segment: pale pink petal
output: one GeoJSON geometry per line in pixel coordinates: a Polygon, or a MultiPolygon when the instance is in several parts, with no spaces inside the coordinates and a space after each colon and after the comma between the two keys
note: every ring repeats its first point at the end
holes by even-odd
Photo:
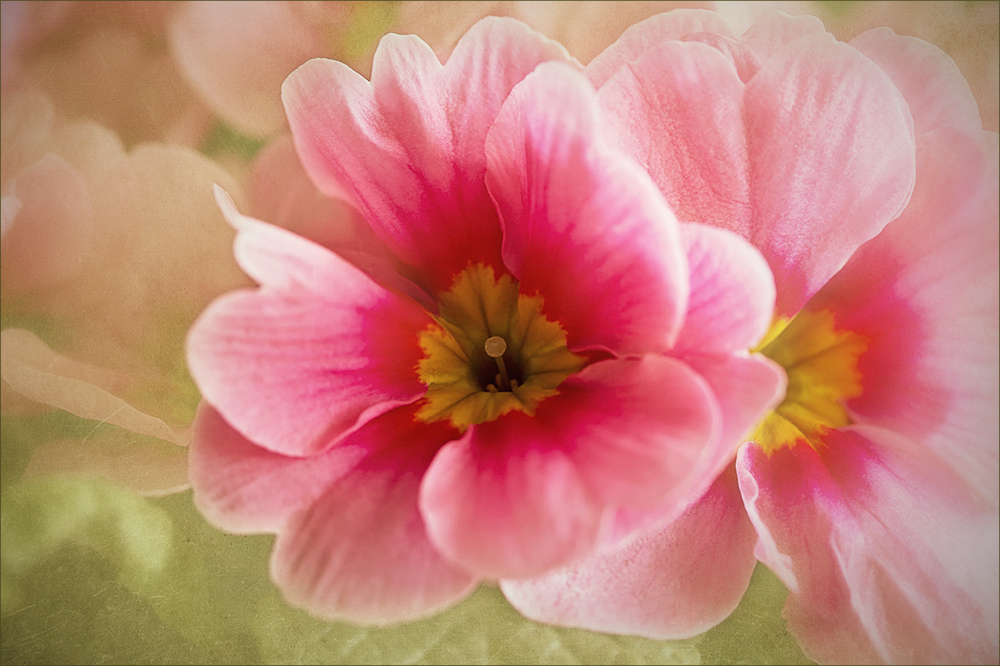
{"type": "Polygon", "coordinates": [[[72,277],[82,269],[91,251],[93,222],[90,197],[83,176],[60,157],[49,152],[40,161],[20,172],[10,185],[9,192],[21,205],[3,236],[2,253],[2,281],[4,294],[19,293],[51,286],[72,277]]]}
{"type": "Polygon", "coordinates": [[[489,17],[478,23],[462,38],[444,67],[427,45],[415,36],[386,35],[376,53],[370,84],[343,64],[326,60],[311,60],[293,73],[283,86],[283,97],[298,151],[306,168],[321,190],[331,195],[346,189],[379,238],[405,263],[412,267],[430,294],[450,288],[453,279],[470,261],[490,264],[499,269],[500,228],[482,179],[487,164],[483,148],[486,135],[502,103],[514,86],[541,61],[568,58],[563,48],[515,21],[489,17]]]}
{"type": "Polygon", "coordinates": [[[4,196],[0,197],[0,241],[4,238],[11,227],[15,218],[23,206],[20,200],[15,196],[4,196]]]}
{"type": "Polygon", "coordinates": [[[560,384],[560,394],[541,403],[533,418],[519,412],[471,428],[467,436],[444,447],[427,472],[421,494],[421,508],[433,540],[446,555],[487,577],[513,578],[536,575],[587,553],[594,547],[607,512],[620,506],[656,505],[664,514],[677,513],[712,481],[706,475],[718,452],[719,411],[704,381],[679,361],[651,355],[639,359],[597,362],[560,384]]]}
{"type": "Polygon", "coordinates": [[[34,449],[24,471],[24,478],[45,475],[97,476],[114,482],[142,496],[159,497],[185,491],[190,487],[188,475],[188,450],[155,438],[142,436],[121,427],[97,432],[83,439],[65,439],[43,442],[34,449]]]}
{"type": "Polygon", "coordinates": [[[651,17],[630,27],[622,33],[618,40],[593,59],[586,68],[586,74],[592,83],[599,88],[622,67],[634,61],[652,47],[670,40],[681,40],[697,33],[713,33],[732,38],[737,37],[732,28],[723,16],[713,11],[696,9],[679,9],[651,17]]]}
{"type": "Polygon", "coordinates": [[[277,539],[271,566],[272,576],[289,602],[326,618],[380,625],[421,618],[436,612],[470,594],[478,578],[445,559],[430,542],[417,504],[421,476],[440,446],[457,433],[447,424],[415,424],[413,407],[395,409],[373,420],[344,440],[344,445],[366,447],[370,453],[356,467],[339,478],[322,497],[290,521],[277,539]]]}
{"type": "Polygon", "coordinates": [[[545,315],[564,327],[570,349],[599,348],[623,354],[664,351],[673,343],[682,322],[688,291],[687,270],[676,219],[645,172],[631,160],[602,145],[598,131],[596,95],[583,76],[562,63],[544,63],[515,89],[502,109],[487,140],[487,184],[500,212],[504,232],[503,249],[504,263],[520,281],[523,293],[543,295],[545,315]]]}
{"type": "Polygon", "coordinates": [[[341,476],[351,469],[366,452],[363,447],[341,445],[312,457],[291,457],[272,452],[249,441],[230,426],[214,408],[202,402],[193,426],[190,453],[190,473],[194,502],[201,514],[214,525],[233,533],[252,533],[279,532],[290,517],[312,504],[341,476]]]}
{"type": "Polygon", "coordinates": [[[724,444],[719,450],[716,472],[729,465],[737,450],[763,418],[784,399],[787,382],[786,372],[778,364],[759,354],[745,357],[730,355],[687,354],[683,360],[702,377],[711,388],[720,407],[722,418],[721,440],[724,444]]]}
{"type": "Polygon", "coordinates": [[[721,229],[698,224],[681,224],[681,238],[685,247],[690,273],[691,291],[683,328],[672,353],[698,352],[702,353],[744,351],[755,346],[765,335],[771,323],[775,299],[774,280],[766,261],[755,248],[734,233],[721,229]]]}
{"type": "Polygon", "coordinates": [[[187,442],[185,434],[174,429],[159,419],[140,411],[96,383],[113,386],[111,373],[73,361],[51,350],[34,334],[22,329],[5,329],[0,335],[0,344],[3,350],[0,356],[0,376],[14,390],[28,398],[69,412],[79,417],[120,426],[133,432],[185,446],[187,442]]]}
{"type": "Polygon", "coordinates": [[[906,100],[913,116],[917,134],[943,126],[953,126],[977,131],[982,128],[977,102],[968,83],[955,63],[945,52],[925,41],[914,37],[896,35],[891,28],[877,28],[866,32],[851,40],[850,44],[879,65],[891,78],[906,100]]]}
{"type": "MultiPolygon", "coordinates": [[[[767,413],[779,404],[784,397],[787,381],[785,372],[779,365],[760,355],[746,356],[698,354],[686,354],[683,359],[709,386],[719,407],[721,426],[719,440],[720,444],[704,478],[705,486],[731,465],[737,450],[767,413]]],[[[638,531],[645,531],[670,519],[683,506],[655,505],[649,507],[620,509],[616,513],[605,538],[605,543],[616,544],[638,531]]]]}
{"type": "Polygon", "coordinates": [[[626,29],[652,16],[681,9],[712,9],[715,2],[682,2],[657,0],[628,2],[597,2],[581,1],[537,2],[529,0],[514,3],[514,15],[541,32],[565,45],[569,52],[585,64],[617,41],[626,29]]]}
{"type": "Polygon", "coordinates": [[[285,121],[281,100],[281,86],[286,76],[305,60],[322,55],[327,51],[322,35],[299,16],[290,2],[193,2],[184,4],[172,17],[169,34],[172,53],[188,80],[212,109],[239,131],[256,136],[266,136],[280,129],[285,121]]]}
{"type": "Polygon", "coordinates": [[[501,581],[501,588],[512,605],[528,618],[555,625],[665,640],[686,638],[702,633],[727,617],[734,610],[746,590],[756,562],[753,552],[757,536],[743,508],[732,464],[701,498],[670,525],[646,532],[612,550],[589,557],[579,563],[535,579],[501,581]]]}
{"type": "Polygon", "coordinates": [[[687,36],[681,41],[698,41],[713,47],[729,59],[733,64],[741,81],[745,84],[759,71],[761,64],[760,59],[750,46],[729,37],[717,33],[703,32],[687,36]]]}
{"type": "Polygon", "coordinates": [[[680,220],[715,225],[749,236],[752,215],[746,130],[744,124],[743,85],[732,62],[718,50],[698,41],[691,42],[670,41],[653,47],[621,69],[602,86],[599,97],[607,131],[617,145],[644,165],[680,220]]]}
{"type": "Polygon", "coordinates": [[[0,140],[4,149],[0,153],[0,184],[6,197],[9,185],[18,174],[42,158],[51,136],[55,122],[55,114],[52,102],[44,93],[33,89],[3,95],[2,123],[0,121],[0,140]]]}
{"type": "Polygon", "coordinates": [[[219,200],[230,220],[240,228],[234,252],[244,269],[263,284],[262,289],[234,291],[213,302],[188,333],[187,356],[191,373],[206,400],[241,434],[274,452],[289,455],[306,455],[320,452],[350,428],[398,404],[413,402],[425,392],[414,370],[422,355],[416,335],[432,321],[416,303],[385,290],[351,265],[324,248],[279,228],[239,215],[223,195],[219,200]],[[260,396],[248,401],[246,395],[260,396]]]}
{"type": "Polygon", "coordinates": [[[285,135],[271,142],[255,160],[247,177],[253,216],[285,228],[298,235],[324,246],[358,267],[382,285],[431,305],[426,293],[401,275],[402,265],[376,236],[357,210],[342,198],[329,197],[318,190],[309,178],[297,155],[290,135],[285,135]]]}
{"type": "Polygon", "coordinates": [[[742,40],[755,51],[762,63],[769,59],[785,46],[803,37],[825,34],[826,30],[821,20],[811,15],[791,16],[779,11],[767,12],[756,21],[742,36],[742,40]]]}
{"type": "Polygon", "coordinates": [[[1000,465],[997,397],[1000,393],[998,324],[1000,232],[998,228],[998,135],[982,131],[969,133],[950,127],[924,134],[918,149],[917,185],[910,206],[874,240],[863,246],[842,271],[806,306],[836,312],[838,326],[864,335],[869,346],[857,363],[864,380],[864,393],[846,403],[857,421],[897,431],[930,447],[996,505],[1000,498],[1000,465]]]}
{"type": "Polygon", "coordinates": [[[912,191],[914,176],[914,145],[912,120],[904,100],[886,75],[868,59],[825,34],[801,38],[794,47],[780,50],[747,85],[744,99],[750,169],[754,226],[749,238],[768,260],[777,279],[777,313],[790,316],[842,266],[861,243],[874,236],[903,210],[912,191]]]}
{"type": "Polygon", "coordinates": [[[885,430],[861,427],[855,432],[832,432],[821,455],[806,445],[779,450],[770,456],[751,444],[740,451],[737,466],[746,507],[762,541],[757,556],[783,577],[790,590],[784,614],[807,655],[823,663],[994,663],[998,648],[998,530],[995,511],[970,494],[967,486],[927,450],[885,430]]]}

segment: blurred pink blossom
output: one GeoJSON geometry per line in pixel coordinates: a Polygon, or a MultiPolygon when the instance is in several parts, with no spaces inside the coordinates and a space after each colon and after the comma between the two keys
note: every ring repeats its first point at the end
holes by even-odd
{"type": "MultiPolygon", "coordinates": [[[[772,362],[745,352],[765,334],[774,307],[773,281],[760,254],[731,232],[694,224],[679,225],[642,168],[606,145],[598,125],[598,98],[563,49],[515,20],[493,18],[476,23],[442,66],[428,44],[414,37],[386,37],[375,54],[371,83],[341,63],[316,59],[300,67],[283,85],[293,138],[308,173],[326,195],[348,196],[369,230],[325,239],[305,222],[312,238],[360,258],[354,265],[320,245],[240,213],[222,192],[218,200],[238,232],[235,257],[261,287],[225,295],[209,307],[188,335],[188,361],[205,401],[196,422],[190,467],[197,505],[210,521],[232,532],[277,532],[271,574],[290,602],[322,616],[380,624],[424,616],[465,596],[479,580],[535,575],[578,558],[690,503],[731,460],[739,437],[781,398],[783,375],[772,362]]],[[[283,218],[280,196],[263,199],[276,216],[283,218]]],[[[289,160],[288,149],[279,147],[262,162],[289,160]]],[[[326,212],[290,197],[292,210],[326,212]]],[[[284,182],[299,191],[297,174],[284,182]]]]}
{"type": "Polygon", "coordinates": [[[790,590],[784,615],[808,656],[825,663],[996,663],[998,651],[998,135],[984,131],[973,95],[951,59],[928,43],[881,28],[861,34],[848,45],[835,40],[815,17],[770,14],[739,37],[717,13],[672,12],[635,25],[585,71],[598,88],[603,117],[620,145],[644,164],[681,220],[698,220],[734,230],[760,248],[776,275],[778,320],[761,350],[787,369],[789,385],[785,400],[740,449],[736,463],[685,515],[578,564],[533,580],[501,582],[507,597],[522,613],[544,622],[659,638],[685,637],[700,633],[725,618],[741,598],[757,558],[774,570],[790,590]]]}
{"type": "Polygon", "coordinates": [[[5,1],[3,5],[3,94],[8,97],[13,91],[29,89],[42,92],[51,100],[59,114],[69,119],[86,118],[99,122],[119,135],[128,147],[146,139],[197,146],[206,136],[212,118],[207,108],[185,82],[164,37],[169,19],[182,2],[27,2],[5,1]]]}
{"type": "MultiPolygon", "coordinates": [[[[64,409],[84,418],[103,421],[175,444],[186,444],[185,434],[197,399],[183,366],[182,340],[195,315],[216,295],[245,282],[227,250],[233,236],[210,196],[213,182],[225,183],[237,194],[241,189],[224,170],[186,147],[147,143],[127,152],[116,134],[93,121],[62,119],[44,94],[30,90],[5,93],[3,100],[0,188],[3,195],[2,270],[4,412],[37,410],[39,405],[64,409]],[[35,333],[53,341],[51,349],[35,333]]],[[[186,478],[185,456],[172,453],[146,460],[140,445],[127,452],[115,433],[86,444],[69,441],[38,450],[34,466],[52,471],[104,471],[114,460],[98,453],[105,444],[120,453],[118,468],[134,470],[150,461],[171,459],[160,487],[147,472],[136,489],[154,491],[177,487],[179,475],[186,478]],[[88,446],[95,465],[66,463],[71,458],[80,463],[88,446]]]]}

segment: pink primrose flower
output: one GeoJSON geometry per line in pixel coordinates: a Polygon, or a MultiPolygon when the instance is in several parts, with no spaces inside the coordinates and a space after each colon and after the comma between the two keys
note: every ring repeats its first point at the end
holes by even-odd
{"type": "MultiPolygon", "coordinates": [[[[260,288],[232,292],[211,304],[188,333],[188,363],[204,398],[194,429],[190,460],[195,503],[211,522],[233,533],[277,532],[270,573],[290,603],[324,617],[382,624],[425,616],[466,596],[480,580],[531,577],[584,557],[640,527],[682,512],[732,461],[738,443],[784,392],[784,374],[774,362],[746,351],[764,336],[772,318],[775,286],[762,255],[731,231],[678,222],[647,173],[603,138],[597,93],[564,49],[512,19],[486,18],[469,30],[443,65],[420,38],[388,35],[376,51],[370,82],[339,61],[307,61],[284,82],[283,95],[296,148],[311,178],[325,195],[347,197],[369,226],[346,244],[305,224],[318,243],[245,215],[219,190],[219,204],[238,231],[234,255],[260,288]]],[[[287,147],[261,160],[288,160],[287,147]]]]}
{"type": "Polygon", "coordinates": [[[788,395],[739,450],[736,461],[686,513],[584,561],[533,579],[500,583],[507,597],[522,612],[538,621],[657,638],[679,638],[701,633],[727,616],[742,597],[757,558],[775,572],[790,590],[783,615],[809,657],[832,663],[997,663],[998,642],[998,135],[983,131],[974,98],[950,57],[924,41],[877,28],[843,44],[833,39],[816,18],[774,14],[738,36],[713,12],[672,12],[634,26],[585,71],[596,86],[603,118],[620,145],[643,163],[681,220],[696,220],[736,231],[761,250],[776,275],[778,319],[760,349],[788,372],[788,395]]]}

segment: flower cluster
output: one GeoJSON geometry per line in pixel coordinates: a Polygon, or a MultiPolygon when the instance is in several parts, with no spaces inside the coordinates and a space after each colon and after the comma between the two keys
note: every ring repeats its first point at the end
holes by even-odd
{"type": "Polygon", "coordinates": [[[228,533],[275,535],[269,574],[287,602],[323,619],[386,626],[435,615],[489,582],[524,616],[546,624],[664,640],[696,637],[731,616],[761,563],[789,589],[783,617],[807,656],[822,663],[995,663],[1000,656],[1000,153],[992,105],[982,108],[952,58],[928,42],[881,27],[836,38],[819,19],[729,3],[673,3],[699,8],[583,3],[268,3],[106,4],[4,5],[3,140],[3,402],[5,415],[55,408],[119,427],[84,441],[47,442],[33,451],[27,472],[97,472],[147,496],[191,488],[203,518],[228,533]],[[107,94],[80,94],[67,61],[98,74],[107,94]],[[143,89],[128,110],[111,104],[121,89],[143,89]],[[244,147],[223,156],[216,147],[228,139],[244,147]]]}

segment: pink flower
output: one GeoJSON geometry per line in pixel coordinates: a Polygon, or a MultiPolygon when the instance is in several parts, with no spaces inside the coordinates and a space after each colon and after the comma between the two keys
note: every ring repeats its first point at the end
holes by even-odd
{"type": "Polygon", "coordinates": [[[484,19],[463,36],[445,65],[416,37],[388,36],[377,51],[370,83],[341,63],[315,59],[300,67],[283,85],[295,145],[312,179],[328,195],[348,196],[374,232],[353,244],[357,266],[319,244],[241,214],[221,192],[218,201],[237,230],[236,258],[261,287],[225,295],[207,309],[188,335],[188,363],[205,400],[196,423],[190,470],[197,505],[210,521],[231,532],[277,532],[271,575],[291,603],[326,617],[381,624],[427,615],[465,596],[479,580],[536,575],[589,554],[640,526],[679,513],[732,460],[737,442],[784,391],[783,375],[772,362],[745,352],[767,331],[774,305],[773,281],[760,254],[730,231],[678,223],[647,174],[601,138],[596,93],[560,47],[511,19],[484,19]]]}
{"type": "Polygon", "coordinates": [[[557,624],[661,638],[684,637],[704,631],[727,616],[744,593],[757,558],[778,574],[790,591],[784,615],[808,655],[821,662],[996,663],[998,656],[998,135],[982,130],[974,98],[949,57],[927,43],[879,28],[839,44],[815,18],[771,15],[738,38],[715,13],[674,11],[637,25],[587,67],[608,126],[618,133],[618,144],[643,162],[681,220],[698,220],[735,230],[759,247],[775,273],[779,319],[760,349],[788,372],[788,393],[709,491],[686,514],[578,564],[528,581],[503,581],[506,597],[528,617],[557,624]]]}

